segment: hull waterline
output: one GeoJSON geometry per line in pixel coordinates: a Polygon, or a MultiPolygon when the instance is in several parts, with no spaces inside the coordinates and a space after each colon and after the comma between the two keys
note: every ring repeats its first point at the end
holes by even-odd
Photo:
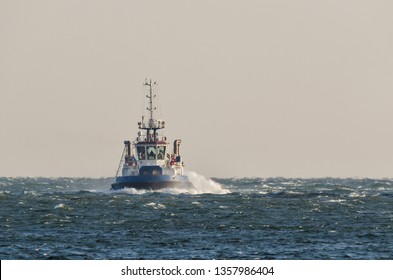
{"type": "Polygon", "coordinates": [[[173,182],[118,182],[112,184],[111,186],[111,190],[120,190],[129,188],[131,188],[139,190],[145,189],[143,190],[157,190],[167,188],[177,188],[184,187],[188,188],[192,186],[192,182],[182,182],[177,181],[173,182]]]}

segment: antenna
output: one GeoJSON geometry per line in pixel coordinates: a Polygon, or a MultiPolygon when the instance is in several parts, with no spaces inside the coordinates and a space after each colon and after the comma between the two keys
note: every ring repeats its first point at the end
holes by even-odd
{"type": "Polygon", "coordinates": [[[155,96],[157,95],[153,95],[153,85],[155,85],[158,83],[154,82],[154,84],[150,78],[149,82],[146,78],[144,85],[149,87],[148,91],[148,95],[145,96],[149,99],[149,105],[146,109],[150,112],[149,127],[150,125],[151,129],[154,123],[154,110],[156,110],[156,107],[153,106],[153,98],[157,97],[155,96]]]}

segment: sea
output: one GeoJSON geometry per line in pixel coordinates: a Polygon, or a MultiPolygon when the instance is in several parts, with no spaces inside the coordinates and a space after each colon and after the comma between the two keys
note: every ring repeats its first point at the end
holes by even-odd
{"type": "Polygon", "coordinates": [[[393,179],[345,178],[207,178],[191,171],[189,175],[194,187],[189,189],[181,188],[156,191],[131,189],[116,191],[109,190],[114,178],[0,178],[0,260],[47,260],[51,259],[74,260],[163,260],[211,260],[372,260],[393,259],[393,179]]]}

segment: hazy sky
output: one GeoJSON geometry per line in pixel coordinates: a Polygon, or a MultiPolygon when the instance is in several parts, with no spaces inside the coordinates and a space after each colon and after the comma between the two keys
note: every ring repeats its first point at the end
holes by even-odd
{"type": "Polygon", "coordinates": [[[209,177],[283,176],[288,177],[352,176],[371,177],[393,177],[393,16],[393,0],[359,0],[237,0],[174,0],[170,1],[96,0],[0,0],[0,176],[114,176],[123,147],[123,140],[135,138],[142,108],[143,81],[146,77],[158,81],[162,116],[167,122],[166,134],[170,139],[181,138],[183,158],[187,169],[209,177]]]}

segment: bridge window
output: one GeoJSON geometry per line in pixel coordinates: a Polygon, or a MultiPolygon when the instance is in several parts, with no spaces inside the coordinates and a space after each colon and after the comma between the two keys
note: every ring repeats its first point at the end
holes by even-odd
{"type": "Polygon", "coordinates": [[[157,150],[156,152],[156,147],[154,146],[151,146],[147,147],[147,158],[150,160],[155,160],[156,158],[157,150]]]}
{"type": "Polygon", "coordinates": [[[167,147],[163,146],[159,146],[158,148],[157,146],[157,159],[160,160],[164,160],[165,158],[165,148],[167,147]]]}
{"type": "Polygon", "coordinates": [[[140,160],[144,160],[146,159],[145,146],[139,146],[137,147],[138,159],[140,160]]]}

